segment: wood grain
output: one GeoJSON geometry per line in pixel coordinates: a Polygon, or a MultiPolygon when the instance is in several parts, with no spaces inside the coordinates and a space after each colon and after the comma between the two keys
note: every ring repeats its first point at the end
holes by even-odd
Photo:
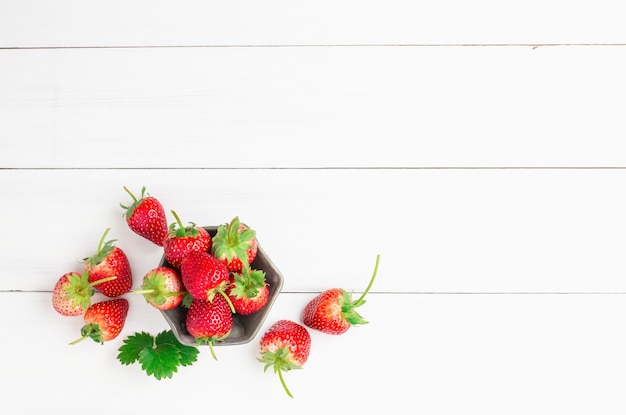
{"type": "Polygon", "coordinates": [[[626,133],[623,121],[626,64],[623,47],[579,47],[518,47],[223,48],[56,49],[52,50],[0,50],[0,144],[0,166],[14,168],[104,168],[287,167],[625,167],[626,157],[621,144],[626,133]]]}
{"type": "Polygon", "coordinates": [[[626,30],[622,22],[621,3],[609,0],[571,3],[562,0],[511,2],[504,4],[493,0],[420,2],[405,0],[349,0],[340,2],[321,0],[314,2],[283,0],[220,2],[185,0],[172,3],[164,0],[127,2],[116,0],[104,2],[92,1],[63,0],[52,3],[44,0],[16,1],[11,0],[0,3],[0,47],[116,47],[214,45],[224,46],[241,45],[318,45],[369,44],[385,45],[404,44],[503,44],[588,44],[623,43],[626,30]]]}
{"type": "Polygon", "coordinates": [[[364,290],[370,277],[376,254],[381,254],[380,275],[373,290],[389,292],[626,292],[623,262],[626,196],[620,189],[626,178],[626,170],[498,169],[482,170],[444,169],[432,170],[414,169],[224,170],[220,169],[176,170],[60,170],[0,170],[0,186],[3,190],[2,217],[13,219],[5,222],[0,252],[11,253],[11,259],[4,264],[5,276],[0,279],[0,289],[50,290],[59,276],[80,266],[80,259],[92,255],[105,228],[111,227],[110,237],[127,250],[137,275],[143,275],[160,261],[162,250],[132,233],[124,222],[119,204],[131,201],[123,188],[124,184],[138,193],[143,185],[165,205],[170,223],[175,221],[170,211],[175,210],[183,221],[206,225],[225,223],[236,215],[255,228],[262,246],[284,275],[286,292],[318,291],[338,285],[349,290],[364,290]]]}
{"type": "Polygon", "coordinates": [[[276,414],[303,414],[406,411],[431,415],[482,414],[489,415],[624,414],[625,335],[621,328],[625,305],[626,158],[624,150],[625,36],[621,3],[609,0],[577,3],[553,0],[505,3],[483,0],[471,2],[355,1],[143,1],[0,1],[0,327],[0,399],[19,414],[125,414],[195,411],[249,415],[253,405],[276,414]],[[286,281],[261,331],[280,318],[299,320],[305,303],[322,290],[337,286],[359,294],[370,279],[377,253],[381,255],[380,271],[361,313],[370,323],[338,337],[312,332],[312,353],[303,370],[285,374],[295,399],[287,398],[276,376],[257,363],[258,340],[236,347],[217,347],[218,362],[202,349],[199,361],[161,382],[148,377],[136,366],[122,366],[115,358],[125,336],[141,331],[156,333],[168,328],[164,319],[139,296],[127,294],[132,306],[122,336],[102,346],[93,343],[67,344],[79,336],[82,318],[63,318],[51,309],[51,288],[63,272],[82,269],[81,259],[93,253],[105,228],[129,256],[136,281],[159,262],[162,251],[126,228],[119,203],[128,201],[123,185],[137,191],[144,186],[184,220],[212,226],[238,216],[256,229],[260,242],[286,281]],[[100,399],[101,391],[114,388],[115,398],[100,399]]]}

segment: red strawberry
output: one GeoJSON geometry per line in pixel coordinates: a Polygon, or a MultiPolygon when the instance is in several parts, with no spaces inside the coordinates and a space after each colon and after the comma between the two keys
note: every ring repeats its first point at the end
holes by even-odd
{"type": "Polygon", "coordinates": [[[148,303],[159,310],[168,310],[177,307],[182,301],[186,292],[182,282],[182,279],[178,271],[172,268],[163,266],[152,269],[144,275],[143,282],[141,289],[133,292],[135,294],[142,294],[148,303]]]}
{"type": "Polygon", "coordinates": [[[220,225],[217,230],[216,234],[213,238],[213,244],[211,252],[218,259],[226,264],[229,271],[240,271],[242,267],[242,262],[249,264],[255,259],[258,247],[257,248],[256,232],[244,224],[241,224],[239,218],[235,216],[229,224],[220,225]]]}
{"type": "Polygon", "coordinates": [[[81,329],[81,337],[69,344],[73,345],[89,337],[96,342],[103,344],[103,342],[111,340],[117,337],[123,329],[129,308],[129,303],[126,299],[121,298],[107,300],[93,304],[87,310],[84,316],[84,325],[81,329]]]}
{"type": "Polygon", "coordinates": [[[268,367],[273,367],[274,372],[278,374],[282,385],[287,394],[293,398],[293,396],[287,387],[283,377],[283,371],[288,371],[294,369],[301,369],[303,365],[307,360],[310,354],[311,340],[310,334],[305,327],[295,322],[288,320],[279,320],[270,327],[261,338],[260,343],[260,352],[262,357],[257,360],[265,364],[264,371],[267,371],[268,367]]]}
{"type": "Polygon", "coordinates": [[[233,323],[233,316],[227,302],[223,296],[216,296],[213,301],[193,299],[186,316],[186,326],[188,331],[196,340],[198,345],[204,344],[208,344],[213,357],[216,361],[217,358],[213,348],[213,344],[221,341],[229,335],[232,329],[233,323]]]}
{"type": "Polygon", "coordinates": [[[124,187],[124,189],[132,198],[133,202],[130,206],[120,205],[125,211],[124,217],[130,229],[137,234],[159,246],[163,246],[163,242],[168,234],[168,224],[164,209],[159,200],[155,198],[145,194],[146,187],[144,186],[141,191],[141,196],[138,200],[128,188],[124,187]]]}
{"type": "Polygon", "coordinates": [[[364,324],[368,323],[358,313],[355,308],[363,305],[365,302],[364,298],[370,289],[374,281],[378,268],[380,255],[377,255],[374,272],[366,289],[363,293],[356,301],[352,301],[351,295],[341,288],[335,288],[327,290],[321,293],[309,302],[305,307],[303,314],[303,321],[306,326],[328,334],[342,334],[348,330],[352,325],[364,324]]]}
{"type": "Polygon", "coordinates": [[[52,293],[52,303],[55,310],[62,315],[67,316],[76,316],[84,314],[91,304],[91,299],[95,292],[93,286],[117,278],[113,277],[103,279],[90,283],[88,279],[90,274],[86,272],[81,275],[75,272],[69,272],[60,277],[54,287],[52,293]]]}
{"type": "Polygon", "coordinates": [[[96,253],[92,256],[84,259],[84,271],[89,273],[89,281],[94,282],[104,278],[117,277],[113,280],[102,283],[97,286],[97,290],[108,297],[116,297],[124,294],[130,291],[132,287],[132,273],[128,258],[122,249],[114,245],[115,240],[104,241],[111,228],[107,228],[98,245],[96,253]]]}
{"type": "Polygon", "coordinates": [[[180,270],[183,283],[187,291],[192,298],[199,300],[207,300],[212,301],[218,293],[226,300],[232,312],[236,312],[226,293],[230,281],[230,277],[226,266],[209,253],[205,252],[194,252],[188,254],[182,262],[180,270]]]}
{"type": "Polygon", "coordinates": [[[171,211],[176,219],[170,226],[168,235],[163,244],[165,258],[174,268],[179,269],[184,258],[192,251],[203,252],[209,252],[212,246],[212,239],[208,232],[204,228],[197,226],[191,222],[189,226],[184,226],[176,212],[171,211]]]}
{"type": "Polygon", "coordinates": [[[234,273],[231,277],[231,283],[227,292],[230,298],[236,312],[241,315],[248,315],[259,311],[267,303],[269,296],[269,287],[266,281],[265,272],[261,270],[251,270],[249,265],[244,265],[240,273],[234,273]]]}

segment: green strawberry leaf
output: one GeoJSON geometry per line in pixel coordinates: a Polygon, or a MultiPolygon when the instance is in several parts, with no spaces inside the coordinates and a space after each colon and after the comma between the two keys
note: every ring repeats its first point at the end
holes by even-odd
{"type": "Polygon", "coordinates": [[[157,335],[155,342],[157,347],[163,345],[167,345],[171,344],[176,346],[180,355],[180,364],[183,366],[189,366],[196,361],[199,351],[197,347],[189,346],[181,344],[176,338],[174,334],[171,330],[167,330],[169,331],[164,331],[157,335]]]}
{"type": "Polygon", "coordinates": [[[130,336],[122,342],[125,343],[118,349],[120,352],[117,357],[123,365],[128,365],[134,363],[139,360],[141,351],[146,348],[152,348],[154,343],[154,339],[149,333],[141,332],[130,336]]]}
{"type": "Polygon", "coordinates": [[[137,333],[128,337],[124,342],[124,345],[119,348],[118,360],[125,365],[138,362],[147,375],[152,376],[159,380],[166,378],[171,378],[177,371],[178,366],[189,366],[196,361],[199,351],[197,347],[187,346],[180,343],[176,338],[171,330],[167,330],[160,333],[155,337],[145,332],[137,333]]]}
{"type": "Polygon", "coordinates": [[[180,355],[177,348],[174,344],[164,344],[157,347],[151,348],[144,348],[140,353],[139,361],[144,371],[149,375],[153,375],[156,379],[171,378],[176,371],[180,361],[180,355]]]}

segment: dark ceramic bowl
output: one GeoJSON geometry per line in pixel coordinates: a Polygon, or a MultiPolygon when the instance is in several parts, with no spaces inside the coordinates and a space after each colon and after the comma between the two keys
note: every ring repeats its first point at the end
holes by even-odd
{"type": "MultiPolygon", "coordinates": [[[[258,242],[257,238],[258,251],[254,261],[252,262],[251,267],[255,269],[263,270],[266,275],[266,280],[269,286],[269,296],[267,304],[260,310],[255,313],[248,315],[233,314],[233,327],[231,332],[223,341],[214,343],[215,346],[244,344],[250,342],[257,334],[262,325],[283,285],[283,276],[269,258],[258,242]]],[[[184,345],[197,346],[196,339],[187,331],[185,322],[186,320],[187,308],[180,306],[170,310],[160,311],[169,325],[177,339],[184,345]]],[[[207,230],[212,237],[216,234],[217,226],[204,226],[203,228],[207,230]]],[[[171,266],[163,256],[158,266],[171,266]]]]}

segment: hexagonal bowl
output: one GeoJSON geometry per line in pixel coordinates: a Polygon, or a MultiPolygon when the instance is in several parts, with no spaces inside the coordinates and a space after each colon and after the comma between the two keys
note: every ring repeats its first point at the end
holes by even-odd
{"type": "MultiPolygon", "coordinates": [[[[214,346],[221,346],[245,344],[254,339],[266,318],[283,285],[283,276],[267,255],[261,246],[257,238],[258,251],[254,261],[252,262],[251,267],[255,269],[263,270],[266,275],[266,280],[269,286],[269,296],[268,301],[264,307],[255,313],[248,315],[233,314],[233,327],[231,333],[224,340],[214,343],[214,346]]],[[[187,331],[185,322],[186,320],[187,309],[181,305],[171,310],[160,311],[171,328],[177,339],[184,345],[195,346],[197,345],[196,339],[187,331]]],[[[213,238],[217,231],[217,226],[203,226],[213,238]]],[[[171,266],[163,256],[158,266],[171,266]]]]}

